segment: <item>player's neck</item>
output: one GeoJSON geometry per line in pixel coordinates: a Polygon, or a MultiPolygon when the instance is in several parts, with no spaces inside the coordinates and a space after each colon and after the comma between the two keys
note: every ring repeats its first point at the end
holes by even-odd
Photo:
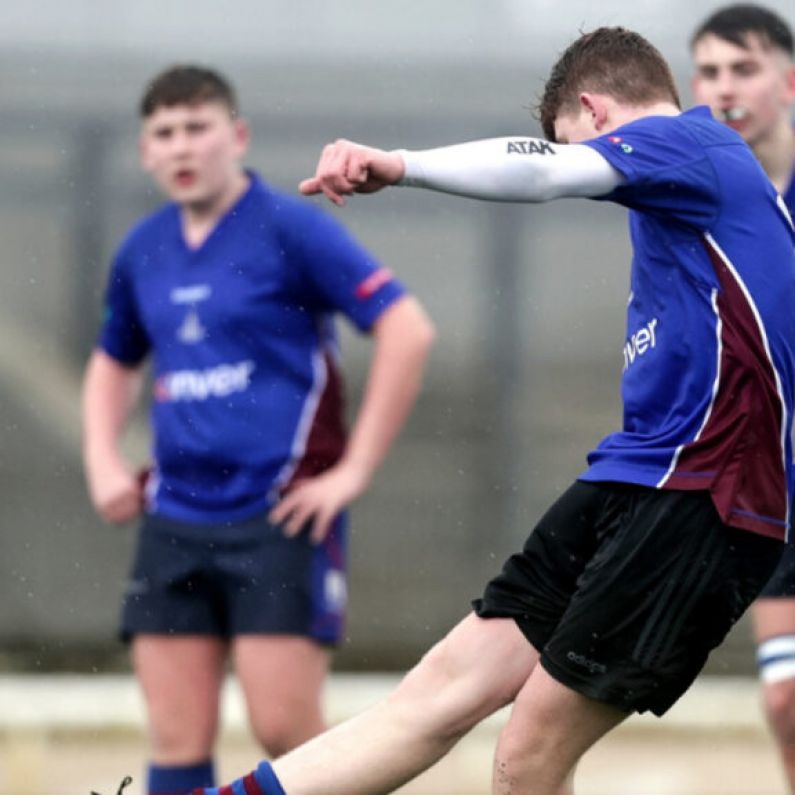
{"type": "Polygon", "coordinates": [[[753,150],[764,169],[777,189],[782,192],[789,186],[795,166],[795,130],[788,119],[782,119],[782,123],[778,124],[768,135],[754,143],[753,150]]]}
{"type": "Polygon", "coordinates": [[[632,105],[624,105],[616,102],[610,110],[610,118],[609,122],[613,128],[650,116],[676,116],[681,113],[680,109],[672,102],[663,101],[649,105],[636,106],[632,105]]]}
{"type": "Polygon", "coordinates": [[[224,215],[229,211],[248,188],[250,181],[248,174],[241,170],[225,186],[223,190],[203,201],[183,204],[180,208],[182,221],[183,236],[188,246],[194,249],[201,246],[224,215]]]}

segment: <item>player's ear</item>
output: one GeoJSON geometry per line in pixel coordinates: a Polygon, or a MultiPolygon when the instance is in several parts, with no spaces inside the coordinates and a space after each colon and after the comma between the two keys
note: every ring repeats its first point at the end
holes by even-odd
{"type": "Polygon", "coordinates": [[[607,117],[607,104],[602,96],[589,92],[582,92],[579,96],[580,107],[587,113],[596,131],[600,132],[606,123],[607,117]]]}
{"type": "Polygon", "coordinates": [[[247,121],[241,118],[236,118],[234,121],[235,135],[236,143],[241,157],[248,149],[251,138],[251,132],[250,127],[247,121]]]}
{"type": "Polygon", "coordinates": [[[790,64],[785,75],[787,98],[787,100],[790,104],[795,103],[795,64],[790,64]]]}

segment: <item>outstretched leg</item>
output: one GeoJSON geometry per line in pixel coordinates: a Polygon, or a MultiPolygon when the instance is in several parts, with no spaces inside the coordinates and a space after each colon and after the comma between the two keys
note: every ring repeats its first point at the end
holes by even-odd
{"type": "MultiPolygon", "coordinates": [[[[539,656],[511,619],[483,619],[471,614],[458,625],[411,670],[392,694],[380,703],[308,742],[274,762],[273,768],[283,791],[291,795],[373,795],[390,792],[429,767],[451,749],[460,738],[480,721],[515,698],[535,666],[539,656]]],[[[256,786],[267,795],[279,795],[279,787],[272,779],[270,769],[261,769],[247,785],[252,792],[256,786]]]]}
{"type": "Polygon", "coordinates": [[[288,795],[361,795],[390,792],[430,766],[450,750],[457,741],[480,721],[514,699],[533,669],[538,656],[511,619],[481,619],[472,614],[463,620],[410,671],[395,691],[381,703],[304,745],[276,762],[273,767],[288,795]]]}

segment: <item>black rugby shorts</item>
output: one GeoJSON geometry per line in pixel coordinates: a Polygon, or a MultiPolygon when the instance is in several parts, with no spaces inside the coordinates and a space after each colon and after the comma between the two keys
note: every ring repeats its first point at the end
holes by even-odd
{"type": "Polygon", "coordinates": [[[788,544],[774,573],[760,594],[760,598],[795,598],[795,545],[788,544]]]}
{"type": "Polygon", "coordinates": [[[711,649],[716,647],[765,585],[782,555],[783,543],[722,524],[707,492],[667,491],[627,484],[576,482],[543,516],[520,553],[509,558],[501,573],[487,585],[483,597],[473,603],[480,617],[511,617],[541,655],[540,663],[557,680],[576,691],[629,712],[650,710],[660,716],[685,692],[703,666],[711,649]]]}

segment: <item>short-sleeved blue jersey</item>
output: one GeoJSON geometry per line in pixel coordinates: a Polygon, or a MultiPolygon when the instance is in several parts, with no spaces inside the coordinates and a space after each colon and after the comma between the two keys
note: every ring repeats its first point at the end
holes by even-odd
{"type": "Polygon", "coordinates": [[[179,207],[170,203],[138,224],[123,242],[113,264],[106,295],[106,317],[100,336],[101,349],[119,362],[133,367],[151,353],[154,384],[152,410],[155,467],[149,493],[150,510],[187,522],[237,521],[267,508],[291,481],[326,469],[338,460],[345,442],[341,385],[332,315],[340,311],[365,331],[405,289],[331,217],[306,201],[277,192],[251,173],[249,188],[198,249],[189,249],[183,238],[179,207]]]}
{"type": "Polygon", "coordinates": [[[590,454],[584,480],[629,482],[659,488],[709,491],[724,523],[782,539],[789,525],[792,482],[791,420],[795,382],[795,234],[784,204],[750,150],[735,132],[713,120],[707,108],[696,108],[675,117],[647,116],[588,143],[625,176],[625,183],[603,198],[629,207],[633,253],[626,339],[623,351],[623,429],[605,438],[590,454]]]}

